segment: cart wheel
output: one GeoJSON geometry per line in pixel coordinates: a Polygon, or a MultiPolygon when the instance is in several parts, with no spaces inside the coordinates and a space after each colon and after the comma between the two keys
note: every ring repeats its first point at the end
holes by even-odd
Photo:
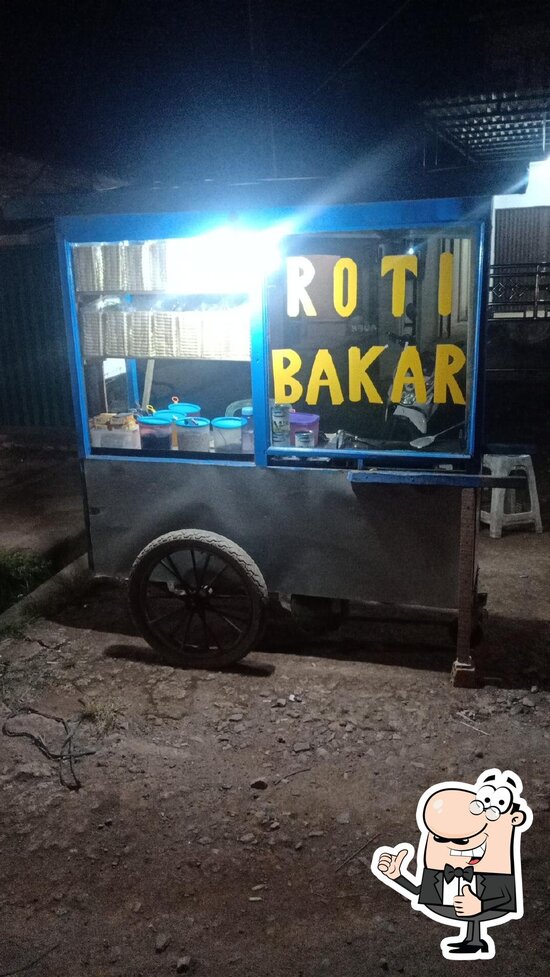
{"type": "Polygon", "coordinates": [[[253,646],[262,629],[268,600],[267,587],[258,567],[240,547],[222,535],[196,530],[183,530],[160,536],[143,549],[132,566],[129,581],[129,606],[136,625],[149,644],[163,656],[177,664],[198,668],[221,668],[242,659],[253,646]]]}

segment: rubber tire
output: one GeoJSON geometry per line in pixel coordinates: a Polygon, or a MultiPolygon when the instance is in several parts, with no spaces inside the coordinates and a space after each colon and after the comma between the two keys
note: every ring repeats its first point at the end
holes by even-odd
{"type": "Polygon", "coordinates": [[[268,593],[264,578],[256,564],[244,550],[228,538],[214,533],[198,530],[180,530],[162,535],[151,542],[139,553],[131,568],[128,584],[128,600],[130,612],[137,629],[154,650],[163,658],[180,666],[202,669],[220,669],[239,661],[251,650],[263,631],[268,603],[268,593]],[[241,578],[248,592],[252,606],[251,622],[246,632],[233,648],[225,654],[204,653],[200,658],[186,658],[185,654],[172,652],[159,640],[155,632],[151,630],[145,616],[142,595],[142,587],[147,582],[149,574],[162,557],[173,551],[177,543],[189,544],[187,548],[198,548],[218,556],[229,564],[241,578]]]}

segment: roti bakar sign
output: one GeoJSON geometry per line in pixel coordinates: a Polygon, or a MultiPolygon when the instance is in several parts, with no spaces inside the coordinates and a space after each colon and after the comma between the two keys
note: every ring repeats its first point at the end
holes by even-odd
{"type": "MultiPolygon", "coordinates": [[[[317,349],[308,377],[304,376],[302,357],[292,348],[272,349],[272,361],[275,402],[291,404],[303,400],[310,405],[317,405],[321,388],[327,388],[332,405],[340,405],[346,400],[354,404],[363,400],[375,404],[383,404],[383,399],[368,371],[387,349],[387,345],[373,345],[366,349],[352,345],[348,350],[347,377],[340,377],[329,348],[317,349]]],[[[453,343],[441,343],[436,345],[433,398],[435,404],[442,404],[450,400],[453,404],[465,405],[465,397],[456,377],[466,364],[465,352],[453,343]]],[[[287,257],[286,277],[287,314],[289,318],[317,318],[317,310],[308,291],[317,272],[312,261],[304,256],[287,257]]],[[[416,403],[427,403],[427,391],[420,350],[415,345],[408,345],[402,350],[395,370],[390,398],[393,403],[400,403],[405,385],[414,386],[416,403]]],[[[351,257],[340,257],[333,268],[332,299],[335,314],[347,319],[356,312],[358,300],[358,265],[351,257]]],[[[404,314],[406,275],[418,276],[418,255],[385,255],[381,262],[381,276],[391,275],[391,313],[396,319],[404,314]]],[[[447,252],[440,254],[438,288],[438,313],[443,316],[450,315],[452,307],[453,255],[447,252]]]]}

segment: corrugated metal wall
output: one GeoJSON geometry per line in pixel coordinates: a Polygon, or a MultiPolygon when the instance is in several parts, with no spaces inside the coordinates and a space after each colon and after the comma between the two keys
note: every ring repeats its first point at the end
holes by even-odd
{"type": "Polygon", "coordinates": [[[0,248],[0,427],[21,428],[73,428],[74,424],[64,322],[60,286],[57,254],[54,243],[0,248]]]}
{"type": "Polygon", "coordinates": [[[529,207],[495,210],[495,264],[542,262],[550,262],[550,207],[529,207]]]}

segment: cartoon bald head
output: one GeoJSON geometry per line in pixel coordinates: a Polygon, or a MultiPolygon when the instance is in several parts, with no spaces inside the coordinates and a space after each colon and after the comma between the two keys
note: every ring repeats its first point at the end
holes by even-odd
{"type": "Polygon", "coordinates": [[[517,799],[522,786],[514,779],[501,776],[492,782],[490,772],[488,777],[474,788],[446,786],[436,789],[426,800],[423,812],[424,827],[427,832],[425,855],[425,866],[432,869],[443,869],[447,863],[456,868],[473,867],[478,871],[509,874],[513,872],[513,840],[515,828],[525,823],[526,813],[517,799]]]}

